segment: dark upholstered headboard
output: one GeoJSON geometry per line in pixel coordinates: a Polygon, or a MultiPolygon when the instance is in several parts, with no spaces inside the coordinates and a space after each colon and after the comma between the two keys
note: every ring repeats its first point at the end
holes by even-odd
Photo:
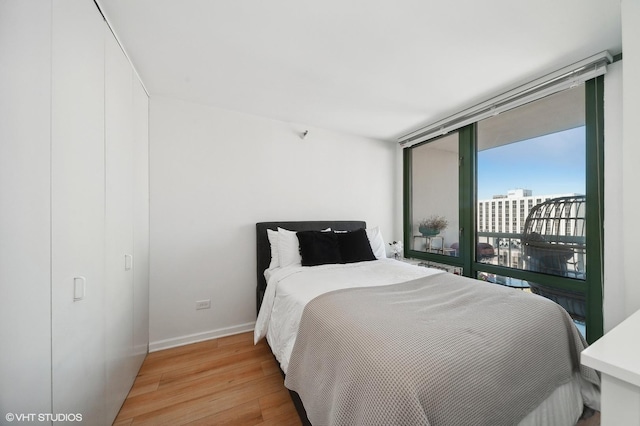
{"type": "Polygon", "coordinates": [[[278,227],[294,231],[320,230],[328,228],[335,230],[345,230],[349,231],[366,228],[366,222],[362,221],[291,221],[287,222],[268,222],[256,223],[257,259],[257,310],[259,310],[266,287],[266,280],[264,276],[264,271],[269,267],[271,259],[271,250],[267,235],[267,229],[276,230],[278,227]]]}

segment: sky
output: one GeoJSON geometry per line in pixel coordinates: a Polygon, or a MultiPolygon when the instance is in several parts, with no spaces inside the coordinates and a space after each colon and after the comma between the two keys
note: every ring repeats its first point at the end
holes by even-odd
{"type": "Polygon", "coordinates": [[[481,151],[477,154],[478,164],[478,200],[490,199],[495,195],[506,195],[508,190],[520,188],[533,190],[533,196],[572,193],[585,194],[585,126],[481,151]]]}

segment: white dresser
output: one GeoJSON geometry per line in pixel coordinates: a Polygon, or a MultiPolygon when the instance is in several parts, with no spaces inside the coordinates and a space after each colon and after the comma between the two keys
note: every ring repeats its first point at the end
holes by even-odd
{"type": "Polygon", "coordinates": [[[624,321],[582,352],[581,357],[581,364],[593,368],[601,372],[602,379],[601,394],[601,426],[634,425],[640,425],[640,310],[624,321]]]}

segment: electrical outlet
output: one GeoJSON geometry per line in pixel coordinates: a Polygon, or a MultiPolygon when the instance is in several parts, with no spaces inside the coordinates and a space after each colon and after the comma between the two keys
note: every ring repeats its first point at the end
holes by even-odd
{"type": "Polygon", "coordinates": [[[210,309],[211,305],[210,299],[208,299],[204,300],[196,301],[196,310],[206,309],[210,309]]]}

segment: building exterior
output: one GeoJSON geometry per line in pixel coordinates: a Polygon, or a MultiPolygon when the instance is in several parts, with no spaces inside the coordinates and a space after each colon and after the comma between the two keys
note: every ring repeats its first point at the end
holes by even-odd
{"type": "MultiPolygon", "coordinates": [[[[530,189],[514,189],[508,191],[506,195],[495,195],[491,200],[478,200],[477,221],[478,243],[487,243],[494,247],[495,256],[484,260],[489,263],[520,269],[524,269],[520,238],[524,230],[525,222],[533,207],[548,200],[559,197],[576,196],[576,193],[557,194],[534,196],[530,189]]],[[[573,230],[569,225],[560,232],[565,235],[573,235],[573,230]]]]}
{"type": "Polygon", "coordinates": [[[506,195],[494,195],[492,199],[478,201],[477,216],[477,232],[521,234],[524,230],[524,225],[527,217],[531,209],[536,205],[553,198],[578,195],[574,193],[533,196],[531,189],[513,189],[508,191],[506,195]]]}

